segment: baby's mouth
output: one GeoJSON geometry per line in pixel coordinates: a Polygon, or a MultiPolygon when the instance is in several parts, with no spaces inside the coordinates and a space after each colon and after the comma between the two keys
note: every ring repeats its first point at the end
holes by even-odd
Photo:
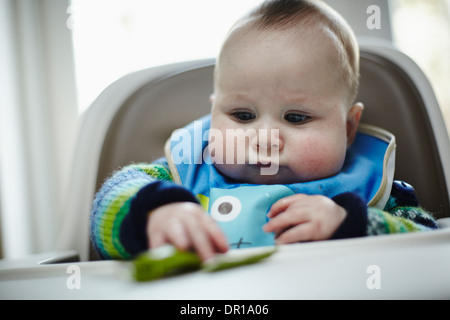
{"type": "Polygon", "coordinates": [[[259,171],[259,175],[264,176],[277,176],[279,173],[280,169],[283,169],[283,165],[282,167],[278,162],[266,161],[259,161],[255,163],[247,163],[247,165],[251,168],[253,168],[259,171]]]}
{"type": "Polygon", "coordinates": [[[272,166],[272,162],[259,162],[254,165],[260,168],[270,168],[272,166]]]}
{"type": "Polygon", "coordinates": [[[253,158],[250,158],[246,159],[246,164],[249,165],[258,166],[256,167],[266,168],[276,166],[280,166],[278,158],[262,157],[257,157],[253,158]]]}

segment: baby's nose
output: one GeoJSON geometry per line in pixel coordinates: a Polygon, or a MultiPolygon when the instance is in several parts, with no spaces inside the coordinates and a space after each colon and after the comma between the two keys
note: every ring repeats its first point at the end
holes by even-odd
{"type": "Polygon", "coordinates": [[[274,129],[269,130],[269,131],[265,129],[261,129],[259,133],[253,137],[252,141],[252,145],[255,150],[264,149],[276,149],[281,150],[283,147],[283,143],[282,139],[280,139],[279,135],[278,130],[274,129]]]}

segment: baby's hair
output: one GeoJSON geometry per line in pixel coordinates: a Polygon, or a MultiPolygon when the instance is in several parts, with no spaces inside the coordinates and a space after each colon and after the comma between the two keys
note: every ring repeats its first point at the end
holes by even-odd
{"type": "Polygon", "coordinates": [[[339,59],[343,73],[343,79],[348,86],[350,103],[352,103],[357,95],[359,84],[359,48],[354,33],[348,24],[340,15],[327,5],[320,1],[312,0],[267,0],[252,11],[245,18],[252,18],[256,20],[256,26],[261,30],[288,29],[293,27],[323,24],[334,34],[340,44],[339,53],[339,59]]]}

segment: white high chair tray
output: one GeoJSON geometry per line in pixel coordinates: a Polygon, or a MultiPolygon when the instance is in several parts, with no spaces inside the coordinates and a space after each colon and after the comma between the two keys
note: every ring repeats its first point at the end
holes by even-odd
{"type": "MultiPolygon", "coordinates": [[[[450,299],[450,227],[436,231],[430,232],[390,235],[353,239],[315,242],[280,246],[277,252],[265,260],[254,264],[212,273],[198,271],[149,282],[136,282],[125,276],[128,264],[120,261],[101,261],[47,264],[41,262],[49,259],[52,255],[38,255],[26,261],[1,261],[0,266],[0,299],[166,299],[201,300],[296,299],[450,299]],[[73,282],[74,270],[78,272],[78,282],[73,282]]],[[[74,252],[66,252],[59,255],[64,259],[73,257],[74,252]]],[[[444,218],[443,226],[449,222],[444,218]]]]}

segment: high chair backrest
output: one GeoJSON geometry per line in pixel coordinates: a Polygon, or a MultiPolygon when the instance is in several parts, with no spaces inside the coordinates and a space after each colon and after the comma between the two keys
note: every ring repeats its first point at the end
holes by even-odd
{"type": "MultiPolygon", "coordinates": [[[[88,258],[89,211],[96,190],[113,171],[132,162],[150,162],[164,155],[163,145],[174,130],[210,112],[209,96],[213,91],[213,77],[214,59],[162,66],[134,73],[119,79],[104,91],[92,105],[86,114],[81,130],[67,206],[67,215],[63,225],[59,249],[77,249],[83,260],[88,258]]],[[[438,104],[428,81],[418,67],[406,56],[392,47],[361,44],[361,84],[357,100],[365,104],[362,122],[379,126],[395,134],[397,143],[395,179],[403,180],[414,186],[423,206],[435,214],[437,218],[450,217],[449,191],[450,177],[450,148],[449,139],[438,104]]]]}

